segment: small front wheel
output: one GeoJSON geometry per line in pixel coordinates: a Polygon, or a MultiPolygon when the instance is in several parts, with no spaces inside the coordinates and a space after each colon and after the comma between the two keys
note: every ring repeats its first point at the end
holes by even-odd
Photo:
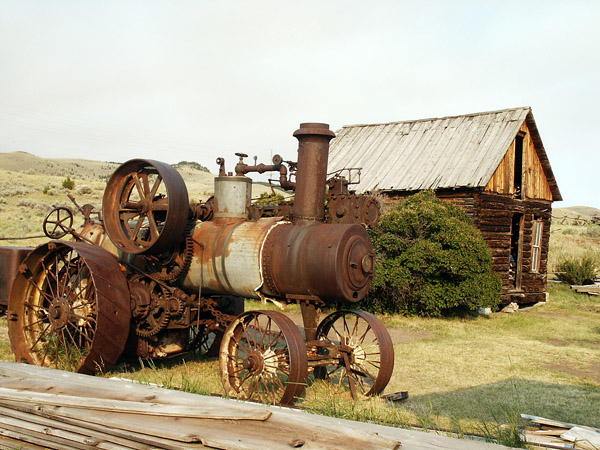
{"type": "Polygon", "coordinates": [[[338,363],[315,367],[314,374],[316,378],[328,380],[334,384],[348,385],[354,398],[358,392],[364,395],[376,395],[382,392],[387,385],[392,375],[394,364],[394,353],[392,340],[382,321],[372,314],[365,311],[355,310],[339,310],[324,318],[317,328],[316,339],[329,343],[328,347],[336,350],[338,363]]]}
{"type": "Polygon", "coordinates": [[[226,330],[221,346],[220,355],[220,367],[223,384],[227,394],[234,397],[272,404],[293,404],[303,393],[308,372],[308,361],[305,343],[298,327],[283,313],[276,311],[248,311],[237,317],[226,330]]]}

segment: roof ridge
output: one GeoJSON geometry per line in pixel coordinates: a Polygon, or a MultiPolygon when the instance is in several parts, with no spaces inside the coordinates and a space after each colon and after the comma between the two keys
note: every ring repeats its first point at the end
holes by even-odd
{"type": "Polygon", "coordinates": [[[502,109],[498,110],[474,113],[464,114],[451,116],[447,116],[436,118],[426,118],[422,119],[410,120],[388,122],[368,124],[361,124],[343,125],[342,128],[361,127],[365,127],[400,124],[421,122],[434,121],[438,121],[463,117],[472,117],[484,115],[495,114],[503,112],[511,111],[524,110],[531,112],[531,106],[524,106],[522,107],[518,107],[502,109]]]}

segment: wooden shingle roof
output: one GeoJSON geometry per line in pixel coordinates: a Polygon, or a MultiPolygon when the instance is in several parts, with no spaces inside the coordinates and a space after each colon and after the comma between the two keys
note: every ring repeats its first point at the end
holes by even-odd
{"type": "Polygon", "coordinates": [[[426,189],[457,188],[481,188],[485,187],[501,162],[524,121],[526,121],[555,201],[562,199],[534,120],[530,106],[450,117],[378,124],[345,126],[337,132],[337,137],[331,142],[328,168],[330,173],[346,167],[362,167],[361,183],[352,187],[358,192],[391,191],[416,191],[426,189]]]}

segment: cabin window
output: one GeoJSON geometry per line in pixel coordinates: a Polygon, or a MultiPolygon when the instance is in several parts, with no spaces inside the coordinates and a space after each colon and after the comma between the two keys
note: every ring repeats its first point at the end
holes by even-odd
{"type": "Polygon", "coordinates": [[[516,136],[515,141],[515,149],[514,168],[513,187],[514,197],[518,199],[522,199],[523,181],[523,154],[524,140],[525,134],[521,132],[516,136]]]}
{"type": "Polygon", "coordinates": [[[533,222],[533,233],[532,256],[532,263],[531,272],[539,272],[540,260],[541,250],[541,246],[543,227],[543,223],[541,219],[538,219],[533,222]]]}

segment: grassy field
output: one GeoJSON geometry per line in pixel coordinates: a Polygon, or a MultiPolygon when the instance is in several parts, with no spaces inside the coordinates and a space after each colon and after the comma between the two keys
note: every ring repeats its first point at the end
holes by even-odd
{"type": "MultiPolygon", "coordinates": [[[[348,393],[322,382],[310,383],[299,406],[313,412],[352,419],[406,426],[417,425],[432,429],[451,430],[456,433],[482,433],[487,428],[497,429],[499,425],[515,422],[519,413],[526,413],[600,428],[600,302],[596,298],[574,293],[566,286],[551,284],[549,303],[511,314],[497,313],[491,316],[447,319],[428,319],[396,316],[384,318],[395,343],[395,371],[386,392],[409,391],[409,400],[401,403],[392,403],[378,398],[353,401],[348,393]]],[[[121,366],[107,375],[126,377],[202,394],[221,394],[223,390],[220,382],[217,360],[188,357],[166,362],[136,362],[121,366]]],[[[262,307],[259,303],[249,302],[248,307],[254,309],[262,307]]]]}
{"type": "MultiPolygon", "coordinates": [[[[298,405],[306,410],[333,416],[405,426],[416,425],[430,429],[449,430],[460,435],[464,433],[499,434],[506,433],[501,424],[517,425],[519,412],[600,428],[600,298],[574,293],[567,286],[549,283],[549,302],[513,314],[495,313],[489,317],[479,316],[445,319],[394,316],[383,318],[394,341],[395,371],[386,393],[409,391],[408,401],[393,403],[379,398],[352,400],[349,394],[325,383],[309,381],[305,396],[298,405]]],[[[60,185],[65,175],[47,174],[42,179],[34,173],[0,170],[0,237],[40,234],[41,220],[53,204],[70,205],[65,189],[60,185]]],[[[216,359],[202,359],[189,355],[170,361],[137,361],[121,364],[105,376],[120,376],[203,394],[223,394],[216,359]]],[[[557,225],[552,228],[549,267],[551,272],[563,257],[591,255],[600,260],[600,226],[557,225]]],[[[105,182],[101,173],[87,178],[73,171],[72,177],[76,182],[73,192],[80,204],[91,203],[100,206],[105,182]]],[[[7,335],[6,318],[0,318],[0,360],[13,360],[7,335]]],[[[207,185],[190,181],[192,198],[209,194],[207,185]]],[[[36,241],[9,241],[2,245],[35,245],[47,239],[36,241]]],[[[247,302],[246,309],[261,309],[261,303],[247,302]]],[[[290,307],[290,314],[298,318],[298,307],[290,307]]],[[[190,172],[183,178],[200,178],[199,174],[190,172]]],[[[510,445],[510,440],[500,439],[510,445]]]]}

